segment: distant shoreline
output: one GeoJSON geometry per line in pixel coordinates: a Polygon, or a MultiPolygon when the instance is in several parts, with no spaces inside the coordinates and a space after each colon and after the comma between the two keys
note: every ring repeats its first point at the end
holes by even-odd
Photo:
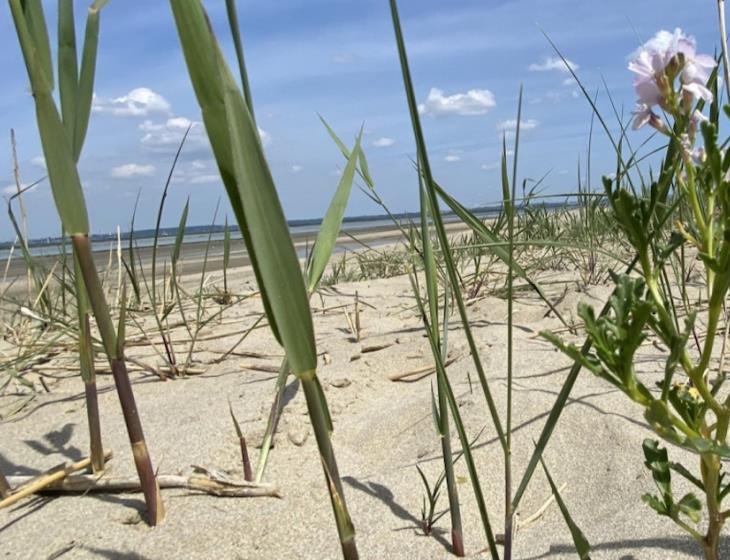
{"type": "MultiPolygon", "coordinates": [[[[393,227],[393,218],[402,223],[418,222],[420,212],[401,212],[390,215],[384,214],[373,214],[344,217],[342,231],[387,229],[393,227]]],[[[61,252],[64,239],[60,237],[32,238],[28,243],[31,253],[56,255],[61,252]]],[[[293,237],[316,235],[323,218],[291,220],[287,222],[293,237]]],[[[198,225],[185,227],[185,238],[213,235],[224,235],[225,225],[198,225]]],[[[501,204],[479,206],[468,210],[482,219],[496,216],[501,208],[501,204]]],[[[149,244],[155,239],[155,229],[134,229],[133,238],[137,244],[149,244]]],[[[92,234],[92,241],[98,249],[99,244],[104,244],[106,251],[109,243],[118,243],[117,232],[92,234]]],[[[177,227],[165,227],[159,229],[158,238],[161,245],[172,244],[177,234],[177,227]]],[[[0,242],[0,259],[4,259],[15,242],[10,240],[0,242]]],[[[543,200],[538,204],[549,209],[575,205],[575,203],[557,202],[547,202],[543,200]]],[[[132,232],[126,231],[118,234],[123,246],[128,246],[132,232]]],[[[441,215],[446,222],[458,219],[454,212],[444,211],[441,215]]],[[[235,224],[228,226],[233,236],[240,235],[237,227],[235,224]]]]}
{"type": "MultiPolygon", "coordinates": [[[[337,241],[334,252],[341,253],[348,251],[363,250],[370,246],[376,248],[403,240],[402,232],[392,224],[360,229],[356,228],[344,228],[337,241]]],[[[204,258],[209,241],[184,241],[181,252],[181,271],[185,276],[199,274],[203,269],[204,264],[206,272],[220,272],[223,268],[223,254],[224,244],[222,239],[212,239],[208,248],[207,264],[204,258]]],[[[233,270],[251,265],[248,253],[239,233],[231,241],[231,253],[228,269],[233,270]]],[[[96,265],[101,270],[105,270],[111,260],[112,269],[116,270],[118,258],[115,242],[110,252],[109,243],[104,243],[104,249],[98,241],[95,247],[96,265]]],[[[26,272],[26,265],[17,249],[8,269],[7,282],[18,280],[10,292],[15,292],[19,287],[26,272]]],[[[300,258],[304,258],[316,239],[317,231],[293,233],[292,238],[296,250],[300,258]]],[[[135,248],[135,258],[137,267],[141,261],[146,274],[150,269],[152,258],[152,246],[135,248]]],[[[157,262],[158,274],[162,275],[162,269],[170,260],[172,245],[157,248],[157,262]]],[[[50,269],[58,258],[58,253],[34,257],[39,266],[50,269]]],[[[447,231],[454,232],[468,229],[463,223],[453,217],[445,222],[447,231]]],[[[122,243],[122,258],[129,259],[128,244],[122,243]]]]}

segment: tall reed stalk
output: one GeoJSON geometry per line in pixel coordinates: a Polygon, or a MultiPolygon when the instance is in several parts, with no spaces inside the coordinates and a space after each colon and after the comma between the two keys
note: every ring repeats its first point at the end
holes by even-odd
{"type": "Polygon", "coordinates": [[[358,559],[354,528],[348,510],[331,439],[333,428],[324,393],[316,374],[317,356],[310,308],[303,276],[251,111],[233,77],[216,40],[201,2],[197,0],[171,0],[170,4],[193,87],[202,110],[204,122],[226,191],[248,250],[272,333],[284,349],[292,372],[302,383],[336,522],[343,558],[358,559]]]}
{"type": "MultiPolygon", "coordinates": [[[[37,123],[53,196],[64,230],[71,238],[74,254],[112,371],[129,436],[135,462],[146,501],[150,524],[155,525],[164,519],[164,509],[154,471],[147,447],[123,355],[123,312],[119,332],[115,330],[93,256],[89,234],[89,220],[80,179],[76,165],[87,130],[93,91],[99,23],[99,12],[107,1],[96,0],[89,9],[87,23],[85,44],[80,73],[76,74],[75,41],[71,0],[61,0],[59,7],[59,60],[58,77],[61,96],[62,116],[58,111],[53,95],[54,75],[46,24],[40,0],[9,0],[16,31],[23,55],[34,99],[37,123]]],[[[84,304],[80,303],[79,320],[84,325],[84,304]]],[[[89,359],[86,351],[80,355],[82,360],[89,359]]]]}
{"type": "MultiPolygon", "coordinates": [[[[408,105],[417,149],[419,177],[423,180],[422,196],[426,196],[429,211],[443,261],[444,281],[451,291],[478,376],[488,412],[503,452],[505,479],[505,514],[504,557],[511,560],[513,539],[513,520],[518,504],[512,494],[511,434],[512,430],[512,319],[513,281],[515,276],[523,277],[534,290],[554,309],[537,284],[530,280],[514,259],[515,235],[515,197],[517,166],[517,147],[516,143],[511,184],[508,173],[506,144],[502,147],[502,179],[504,218],[497,221],[507,225],[508,239],[506,243],[471,213],[449,196],[434,180],[429,163],[427,150],[416,102],[396,0],[389,0],[406,97],[408,105]],[[508,356],[507,371],[508,383],[506,425],[497,409],[470,325],[462,293],[451,244],[445,230],[438,202],[440,197],[479,235],[483,237],[490,247],[508,266],[507,290],[508,300],[508,356]]],[[[493,560],[500,558],[481,483],[461,416],[446,370],[437,335],[438,331],[433,324],[434,312],[425,310],[436,305],[437,297],[433,288],[427,289],[428,301],[424,303],[414,275],[412,281],[414,295],[424,323],[434,359],[439,388],[443,387],[460,441],[490,553],[493,560]]],[[[424,248],[424,264],[426,277],[436,277],[435,267],[424,248]]],[[[551,433],[559,416],[559,410],[546,427],[551,433]]],[[[521,117],[522,97],[521,91],[518,109],[518,124],[521,117]]],[[[563,513],[567,524],[572,526],[566,509],[563,513]]],[[[532,476],[531,471],[523,480],[525,486],[532,476]]],[[[540,459],[544,446],[534,453],[540,459]]],[[[452,511],[452,528],[454,519],[457,511],[452,511]]],[[[519,126],[515,141],[519,143],[519,126]]],[[[557,407],[563,408],[565,403],[558,403],[557,407]]],[[[427,237],[423,234],[424,244],[427,237]]]]}

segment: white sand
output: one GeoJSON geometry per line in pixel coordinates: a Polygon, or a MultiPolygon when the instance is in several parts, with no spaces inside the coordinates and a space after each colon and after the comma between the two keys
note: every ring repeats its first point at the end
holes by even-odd
{"type": "MultiPolygon", "coordinates": [[[[430,413],[430,376],[413,383],[392,383],[387,375],[430,364],[430,352],[414,309],[408,279],[400,278],[342,285],[323,297],[325,306],[352,303],[357,289],[364,304],[362,308],[363,341],[353,342],[342,310],[314,314],[318,348],[330,361],[319,369],[335,422],[334,443],[362,558],[385,559],[448,558],[449,515],[440,519],[435,536],[423,537],[417,527],[423,491],[415,466],[417,461],[433,481],[443,467],[430,413]],[[362,354],[363,346],[391,343],[390,347],[362,354]]],[[[284,498],[229,499],[164,491],[167,520],[154,530],[139,519],[145,508],[140,494],[39,497],[0,512],[0,558],[137,558],[326,559],[340,557],[335,527],[303,396],[299,393],[287,404],[265,479],[280,485],[284,498]]],[[[666,518],[660,518],[641,501],[641,494],[655,490],[649,472],[643,465],[641,441],[651,435],[636,407],[608,384],[583,371],[545,455],[557,484],[568,484],[562,496],[593,546],[593,558],[618,559],[699,558],[698,547],[666,518]]],[[[240,452],[228,411],[229,397],[250,443],[254,464],[270,404],[275,374],[245,368],[256,364],[277,367],[282,353],[264,328],[253,333],[237,350],[267,354],[266,360],[237,355],[220,364],[207,365],[203,375],[164,382],[139,371],[133,374],[135,392],[155,466],[170,474],[197,464],[240,473],[240,452]]],[[[0,468],[6,475],[31,474],[88,453],[81,379],[59,369],[64,379],[49,383],[50,393],[41,394],[17,417],[0,423],[0,468]]],[[[515,307],[514,463],[516,484],[567,372],[568,361],[535,335],[540,329],[561,327],[556,318],[544,318],[545,306],[531,293],[523,293],[515,307]]],[[[448,369],[472,438],[486,427],[474,450],[495,533],[503,526],[503,466],[501,452],[456,317],[450,336],[452,350],[461,357],[448,369]]],[[[505,409],[506,301],[489,296],[468,308],[490,383],[501,411],[505,409]]],[[[515,559],[575,558],[571,537],[555,504],[538,522],[516,535],[515,559]]],[[[134,469],[118,403],[109,374],[99,378],[104,444],[116,453],[109,467],[112,475],[132,475],[134,469]]],[[[457,465],[468,555],[485,557],[486,542],[462,460],[457,465]]],[[[261,302],[250,300],[224,313],[223,322],[207,328],[202,337],[244,329],[252,323],[261,302]]],[[[522,503],[522,518],[536,510],[550,493],[543,475],[538,472],[522,503]]],[[[580,293],[571,289],[558,308],[572,316],[579,298],[593,299],[599,307],[611,291],[606,285],[580,293]]],[[[236,341],[233,337],[201,342],[195,357],[205,363],[236,341]]],[[[153,364],[159,360],[148,347],[130,347],[127,354],[153,364]]],[[[672,447],[669,457],[696,469],[697,459],[672,447]]],[[[648,359],[640,368],[649,373],[663,366],[648,359]]],[[[72,355],[60,355],[52,364],[72,364],[72,355]]],[[[555,285],[548,292],[557,299],[564,287],[555,285]]],[[[10,404],[11,397],[0,398],[0,408],[10,404]]],[[[448,505],[444,491],[439,508],[448,505]]]]}

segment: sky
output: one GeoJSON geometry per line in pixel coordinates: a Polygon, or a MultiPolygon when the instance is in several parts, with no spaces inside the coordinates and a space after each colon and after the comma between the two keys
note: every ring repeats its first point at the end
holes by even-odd
{"type": "MultiPolygon", "coordinates": [[[[500,200],[499,163],[503,135],[513,142],[520,85],[525,87],[519,153],[519,181],[547,176],[541,188],[546,194],[576,191],[579,161],[585,170],[591,109],[541,31],[546,32],[573,66],[588,91],[598,93],[598,105],[606,117],[613,115],[606,88],[627,120],[634,105],[632,78],[626,67],[629,55],[659,30],[679,27],[697,39],[699,52],[713,53],[718,45],[715,0],[630,0],[400,0],[400,13],[434,177],[465,205],[474,206],[500,200]]],[[[415,151],[387,0],[239,0],[239,17],[257,121],[285,213],[290,220],[322,217],[345,162],[318,118],[320,114],[350,144],[364,126],[363,144],[378,191],[393,212],[417,210],[417,177],[411,164],[415,151]]],[[[136,197],[140,197],[136,228],[152,227],[173,156],[188,124],[194,123],[171,183],[162,225],[175,226],[188,196],[190,201],[189,225],[210,224],[220,198],[219,224],[230,211],[212,156],[185,66],[168,2],[161,0],[111,0],[103,10],[93,112],[79,167],[94,233],[128,230],[136,197]]],[[[5,198],[15,189],[9,129],[15,130],[21,182],[28,185],[46,174],[28,84],[7,2],[0,6],[0,65],[4,77],[0,95],[0,190],[5,198]]],[[[46,180],[26,195],[30,238],[57,236],[61,230],[46,180]]],[[[593,185],[616,165],[605,134],[595,130],[591,162],[593,185]]],[[[204,2],[230,64],[235,64],[223,0],[204,2]]],[[[347,215],[380,214],[381,210],[354,189],[347,215]]],[[[80,44],[89,0],[74,1],[80,44]]],[[[0,213],[0,240],[13,240],[14,234],[4,208],[0,213]]],[[[44,1],[53,45],[55,41],[56,1],[44,1]]],[[[643,130],[631,133],[637,144],[651,134],[643,130]]]]}

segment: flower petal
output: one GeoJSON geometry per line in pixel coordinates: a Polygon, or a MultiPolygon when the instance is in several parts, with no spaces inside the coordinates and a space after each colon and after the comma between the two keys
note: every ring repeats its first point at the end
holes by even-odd
{"type": "Polygon", "coordinates": [[[637,80],[634,84],[635,89],[641,103],[646,105],[649,107],[659,104],[663,99],[658,87],[656,83],[652,80],[637,80]]]}
{"type": "Polygon", "coordinates": [[[712,102],[713,98],[712,92],[703,85],[696,82],[687,84],[683,84],[681,89],[690,93],[696,97],[702,99],[707,102],[712,102]]]}

